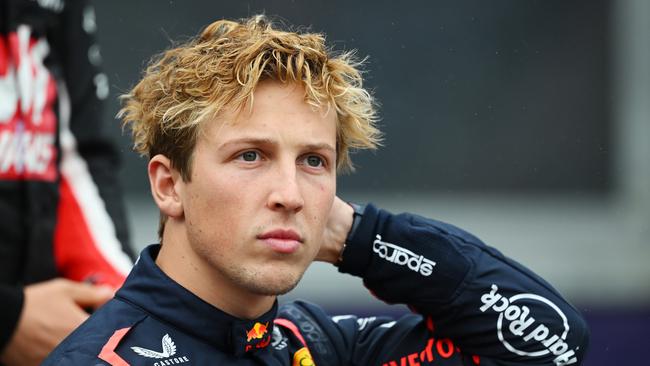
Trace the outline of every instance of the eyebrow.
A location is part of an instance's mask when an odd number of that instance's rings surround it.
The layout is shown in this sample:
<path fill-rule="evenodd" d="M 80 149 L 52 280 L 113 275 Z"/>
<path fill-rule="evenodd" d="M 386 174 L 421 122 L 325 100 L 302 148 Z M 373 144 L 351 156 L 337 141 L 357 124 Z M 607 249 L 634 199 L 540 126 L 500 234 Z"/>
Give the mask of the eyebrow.
<path fill-rule="evenodd" d="M 308 144 L 303 146 L 309 150 L 327 150 L 332 152 L 336 152 L 336 150 L 330 144 L 324 143 L 319 143 L 315 144 Z"/>
<path fill-rule="evenodd" d="M 224 149 L 232 145 L 246 144 L 257 145 L 278 145 L 277 141 L 269 138 L 255 138 L 245 137 L 225 142 L 218 147 L 218 151 Z M 308 144 L 302 145 L 305 149 L 310 150 L 327 150 L 336 153 L 336 149 L 328 143 L 312 143 Z"/>
<path fill-rule="evenodd" d="M 225 142 L 218 147 L 218 151 L 224 149 L 232 145 L 246 144 L 257 145 L 272 145 L 276 143 L 268 138 L 251 138 L 245 137 L 247 138 L 241 138 L 232 140 Z"/>

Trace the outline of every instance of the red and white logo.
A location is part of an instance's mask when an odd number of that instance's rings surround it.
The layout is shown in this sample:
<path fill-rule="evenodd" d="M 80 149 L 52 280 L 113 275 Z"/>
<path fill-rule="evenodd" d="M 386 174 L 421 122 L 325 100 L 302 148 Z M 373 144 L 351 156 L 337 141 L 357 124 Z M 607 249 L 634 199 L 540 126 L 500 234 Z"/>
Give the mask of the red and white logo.
<path fill-rule="evenodd" d="M 35 180 L 54 181 L 56 177 L 56 151 L 55 147 L 56 125 L 56 116 L 54 108 L 57 93 L 56 82 L 43 62 L 49 53 L 50 47 L 45 38 L 33 38 L 29 27 L 21 24 L 16 31 L 0 38 L 0 179 L 11 180 Z"/>

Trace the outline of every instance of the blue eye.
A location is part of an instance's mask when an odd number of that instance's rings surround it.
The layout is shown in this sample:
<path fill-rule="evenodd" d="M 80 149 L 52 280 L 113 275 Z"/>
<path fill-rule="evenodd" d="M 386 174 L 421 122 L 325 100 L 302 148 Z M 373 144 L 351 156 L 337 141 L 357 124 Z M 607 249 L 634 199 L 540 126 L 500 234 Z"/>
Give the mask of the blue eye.
<path fill-rule="evenodd" d="M 324 166 L 324 162 L 322 158 L 318 156 L 314 155 L 309 155 L 311 156 L 306 157 L 305 162 L 306 160 L 307 165 L 311 167 L 320 167 Z"/>
<path fill-rule="evenodd" d="M 245 161 L 250 162 L 256 161 L 259 155 L 256 151 L 247 151 L 243 153 L 239 156 Z"/>

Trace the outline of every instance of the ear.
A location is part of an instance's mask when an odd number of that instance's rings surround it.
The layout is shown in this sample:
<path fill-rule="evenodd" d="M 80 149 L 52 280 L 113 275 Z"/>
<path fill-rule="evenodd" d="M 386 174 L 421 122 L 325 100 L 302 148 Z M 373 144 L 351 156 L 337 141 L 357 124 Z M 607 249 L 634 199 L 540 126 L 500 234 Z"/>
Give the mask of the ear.
<path fill-rule="evenodd" d="M 162 213 L 170 217 L 179 218 L 183 216 L 183 207 L 180 193 L 181 185 L 184 183 L 179 172 L 171 166 L 171 161 L 163 155 L 159 154 L 151 158 L 148 165 L 148 173 L 152 195 L 154 200 Z"/>

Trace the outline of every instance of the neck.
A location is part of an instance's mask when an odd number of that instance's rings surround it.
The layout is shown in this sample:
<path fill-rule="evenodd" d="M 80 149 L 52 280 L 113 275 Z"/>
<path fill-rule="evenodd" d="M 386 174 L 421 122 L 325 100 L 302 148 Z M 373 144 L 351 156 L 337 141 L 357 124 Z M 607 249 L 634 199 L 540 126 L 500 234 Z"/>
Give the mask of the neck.
<path fill-rule="evenodd" d="M 220 272 L 192 250 L 186 237 L 178 227 L 173 227 L 172 220 L 168 220 L 163 237 L 163 244 L 155 262 L 166 275 L 204 301 L 233 316 L 244 319 L 253 319 L 258 317 L 270 310 L 275 302 L 276 296 L 269 296 L 254 294 L 233 283 Z"/>

